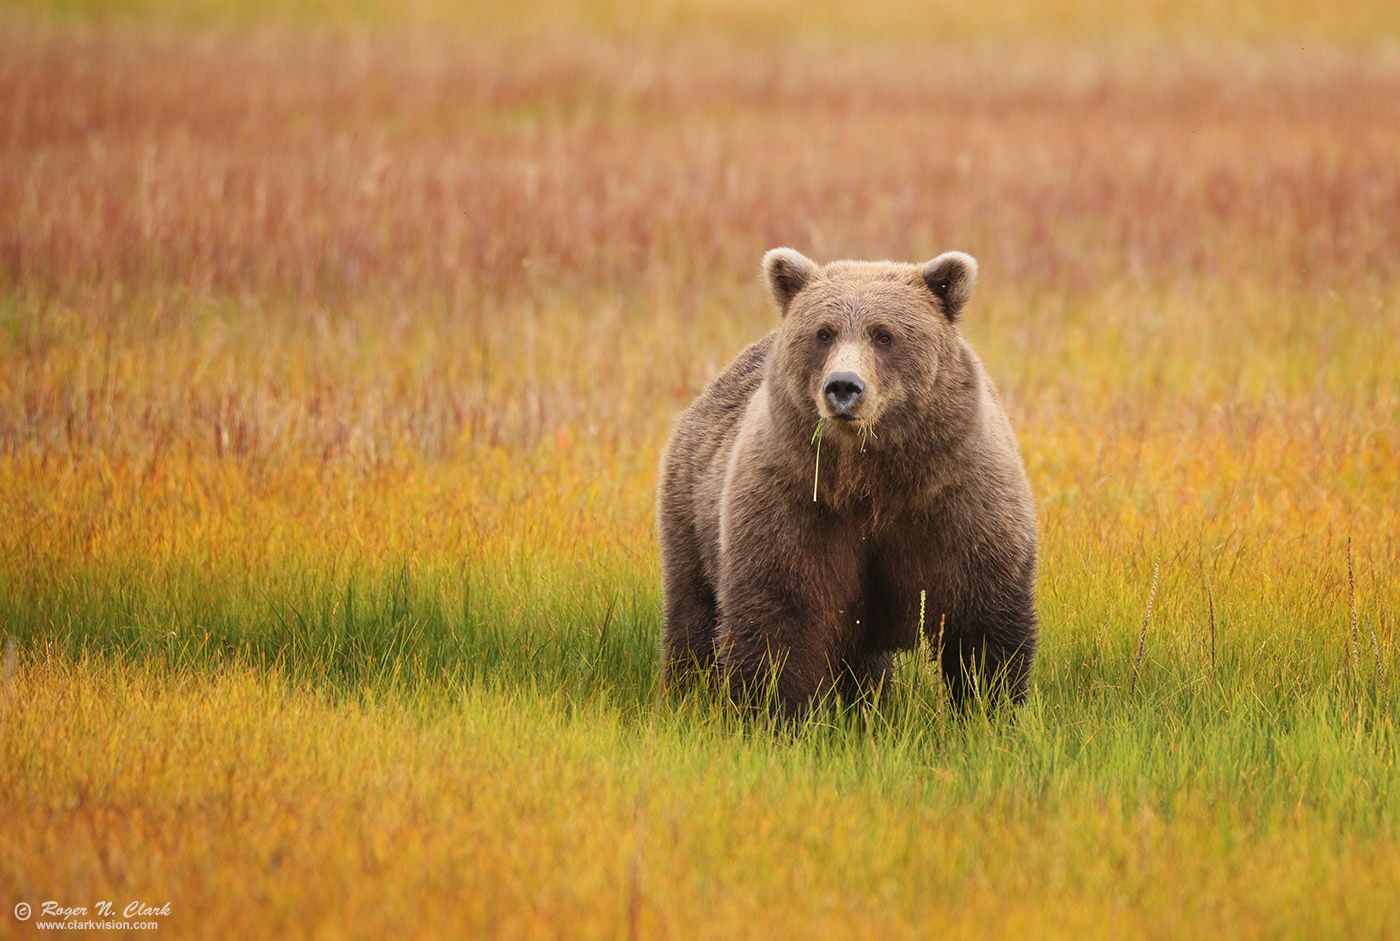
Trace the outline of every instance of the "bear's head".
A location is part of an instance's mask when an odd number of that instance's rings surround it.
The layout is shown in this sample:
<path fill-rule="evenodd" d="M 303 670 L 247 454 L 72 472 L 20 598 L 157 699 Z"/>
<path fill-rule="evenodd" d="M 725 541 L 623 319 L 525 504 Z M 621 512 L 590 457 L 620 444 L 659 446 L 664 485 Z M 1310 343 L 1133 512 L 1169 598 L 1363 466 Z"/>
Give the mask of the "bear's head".
<path fill-rule="evenodd" d="M 947 252 L 921 265 L 887 262 L 835 262 L 821 266 L 790 248 L 776 248 L 765 253 L 762 270 L 782 317 L 769 375 L 770 393 L 795 424 L 813 429 L 823 419 L 823 437 L 832 432 L 868 443 L 903 440 L 929 431 L 968 381 L 970 352 L 957 333 L 956 322 L 973 289 L 977 274 L 977 261 L 963 252 Z"/>

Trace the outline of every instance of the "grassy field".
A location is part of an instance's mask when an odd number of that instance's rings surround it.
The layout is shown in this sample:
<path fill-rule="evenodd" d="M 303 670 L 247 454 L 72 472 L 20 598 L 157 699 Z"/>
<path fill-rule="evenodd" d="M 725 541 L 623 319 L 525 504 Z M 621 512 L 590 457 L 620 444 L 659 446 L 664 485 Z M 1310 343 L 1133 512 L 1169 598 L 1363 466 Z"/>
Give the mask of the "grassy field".
<path fill-rule="evenodd" d="M 923 935 L 1350 937 L 1400 936 L 1400 655 L 1400 8 L 1377 2 L 1190 5 L 1069 0 L 1034 6 L 892 4 L 871 15 L 832 2 L 671 0 L 637 16 L 613 0 L 457 10 L 447 3 L 127 3 L 0 4 L 0 937 L 36 934 L 14 905 L 170 904 L 160 933 L 183 936 L 892 937 Z M 660 590 L 652 505 L 656 463 L 672 417 L 737 350 L 776 322 L 756 272 L 763 250 L 786 243 L 813 257 L 924 259 L 956 247 L 979 257 L 982 282 L 963 320 L 1016 425 L 1041 516 L 1043 649 L 1021 712 L 956 722 L 925 659 L 908 655 L 878 709 L 820 711 L 796 731 L 745 724 L 720 702 L 662 697 L 657 688 Z"/>

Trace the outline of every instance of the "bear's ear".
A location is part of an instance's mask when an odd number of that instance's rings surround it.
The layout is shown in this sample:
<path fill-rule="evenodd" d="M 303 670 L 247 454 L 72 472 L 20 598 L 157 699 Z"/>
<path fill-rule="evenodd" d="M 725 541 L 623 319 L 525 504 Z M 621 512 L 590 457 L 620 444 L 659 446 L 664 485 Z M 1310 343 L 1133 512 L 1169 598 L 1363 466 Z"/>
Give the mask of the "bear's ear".
<path fill-rule="evenodd" d="M 923 280 L 941 303 L 945 315 L 951 322 L 956 322 L 963 307 L 970 298 L 976 282 L 978 266 L 976 260 L 968 254 L 957 251 L 949 251 L 925 263 L 921 272 Z"/>
<path fill-rule="evenodd" d="M 790 248 L 774 248 L 765 253 L 762 264 L 763 273 L 770 291 L 781 314 L 785 315 L 792 300 L 812 279 L 818 271 L 818 265 L 800 253 Z"/>

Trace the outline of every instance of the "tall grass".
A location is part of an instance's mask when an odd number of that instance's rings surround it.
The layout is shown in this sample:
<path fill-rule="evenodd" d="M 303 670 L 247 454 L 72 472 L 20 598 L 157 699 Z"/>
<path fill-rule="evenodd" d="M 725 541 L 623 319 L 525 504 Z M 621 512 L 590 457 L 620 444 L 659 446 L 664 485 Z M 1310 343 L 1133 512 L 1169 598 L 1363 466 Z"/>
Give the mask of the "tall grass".
<path fill-rule="evenodd" d="M 992 6 L 854 19 L 833 5 L 794 5 L 670 4 L 635 20 L 619 5 L 520 4 L 511 16 L 425 4 L 402 16 L 377 5 L 242 13 L 222 5 L 8 6 L 0 19 L 0 629 L 6 638 L 0 723 L 0 900 L 169 899 L 177 934 L 846 935 L 1045 933 L 1397 933 L 1395 676 L 1400 557 L 1400 291 L 1400 72 L 1390 8 L 1241 7 L 1195 19 L 1158 4 L 1121 12 L 1087 0 L 1021 12 Z M 921 259 L 954 247 L 977 254 L 983 275 L 964 327 L 997 383 L 1018 432 L 1040 512 L 1042 649 L 1024 709 L 956 721 L 925 656 L 904 655 L 891 693 L 876 705 L 826 704 L 797 729 L 747 722 L 708 693 L 658 698 L 659 581 L 652 515 L 654 467 L 671 418 L 736 351 L 776 321 L 756 276 L 761 252 L 782 243 L 813 255 Z"/>

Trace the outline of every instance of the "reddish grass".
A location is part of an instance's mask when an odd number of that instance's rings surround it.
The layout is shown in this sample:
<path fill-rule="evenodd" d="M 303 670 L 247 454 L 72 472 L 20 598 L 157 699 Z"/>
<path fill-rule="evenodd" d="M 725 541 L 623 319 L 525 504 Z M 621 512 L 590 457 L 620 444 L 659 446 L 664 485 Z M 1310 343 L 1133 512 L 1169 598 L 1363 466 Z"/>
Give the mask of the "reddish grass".
<path fill-rule="evenodd" d="M 1102 521 L 1157 505 L 1167 521 L 1237 505 L 1242 486 L 1258 501 L 1293 500 L 1305 520 L 1344 518 L 1359 531 L 1390 517 L 1372 497 L 1394 475 L 1400 203 L 1400 58 L 1385 47 L 1308 49 L 1199 40 L 1179 44 L 1015 41 L 928 45 L 891 37 L 855 43 L 817 35 L 762 42 L 716 32 L 482 34 L 404 26 L 186 28 L 113 21 L 99 25 L 17 17 L 0 40 L 0 322 L 0 453 L 11 456 L 14 489 L 53 460 L 95 460 L 153 476 L 172 459 L 235 460 L 254 493 L 290 493 L 317 466 L 403 473 L 444 458 L 618 479 L 624 515 L 645 533 L 652 462 L 670 415 L 739 346 L 772 323 L 753 271 L 764 248 L 789 243 L 815 256 L 922 258 L 954 246 L 979 255 L 985 277 L 968 326 L 1008 396 L 1051 525 L 1063 494 L 1098 493 Z M 1296 471 L 1346 481 L 1310 493 L 1277 483 Z M 1259 527 L 1289 526 L 1286 506 L 1254 518 Z"/>
<path fill-rule="evenodd" d="M 1092 290 L 1125 278 L 1159 287 L 1193 279 L 1251 279 L 1313 294 L 1393 284 L 1400 252 L 1399 58 L 1382 53 L 1200 47 L 1115 52 L 1100 48 L 867 46 L 795 41 L 773 47 L 705 40 L 487 39 L 412 33 L 320 35 L 267 30 L 229 34 L 112 29 L 77 32 L 35 26 L 6 35 L 0 92 L 9 112 L 0 134 L 0 259 L 9 285 L 39 299 L 101 304 L 122 288 L 337 304 L 369 292 L 478 317 L 486 303 L 584 290 L 677 302 L 750 271 L 763 248 L 790 241 L 818 256 L 920 257 L 954 243 L 988 260 L 990 281 L 1031 290 Z"/>

